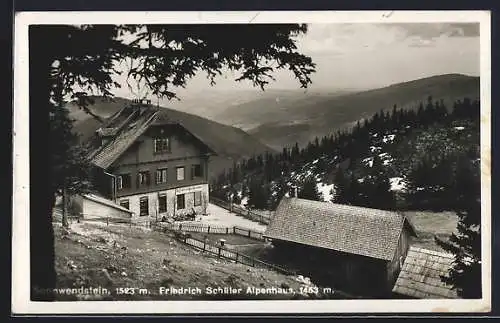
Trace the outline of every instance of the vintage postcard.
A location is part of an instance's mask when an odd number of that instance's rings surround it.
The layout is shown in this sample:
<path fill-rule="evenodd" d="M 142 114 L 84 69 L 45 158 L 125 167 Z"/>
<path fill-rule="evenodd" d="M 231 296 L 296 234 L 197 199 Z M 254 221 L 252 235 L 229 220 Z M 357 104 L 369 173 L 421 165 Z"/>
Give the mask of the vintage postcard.
<path fill-rule="evenodd" d="M 491 308 L 490 84 L 490 14 L 486 11 L 376 11 L 242 12 L 20 12 L 15 15 L 14 69 L 15 73 L 12 311 L 16 314 L 117 314 L 380 313 L 488 312 Z"/>

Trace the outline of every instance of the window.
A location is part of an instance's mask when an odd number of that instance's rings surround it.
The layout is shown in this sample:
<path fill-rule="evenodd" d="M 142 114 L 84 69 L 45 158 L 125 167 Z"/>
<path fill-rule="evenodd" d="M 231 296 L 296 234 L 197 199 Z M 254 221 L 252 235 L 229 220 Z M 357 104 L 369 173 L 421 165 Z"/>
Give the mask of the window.
<path fill-rule="evenodd" d="M 149 208 L 148 197 L 141 197 L 140 200 L 140 216 L 145 216 L 149 215 Z"/>
<path fill-rule="evenodd" d="M 177 209 L 184 209 L 185 207 L 185 196 L 184 194 L 180 194 L 178 195 L 177 196 Z"/>
<path fill-rule="evenodd" d="M 180 181 L 184 180 L 185 176 L 185 170 L 183 166 L 179 167 L 176 168 L 177 174 L 177 180 Z"/>
<path fill-rule="evenodd" d="M 138 186 L 146 186 L 150 184 L 149 171 L 142 171 L 138 173 Z"/>
<path fill-rule="evenodd" d="M 157 153 L 163 153 L 170 152 L 170 142 L 169 138 L 155 138 L 154 141 L 154 152 Z"/>
<path fill-rule="evenodd" d="M 160 194 L 158 197 L 158 212 L 163 213 L 167 212 L 167 195 L 165 194 Z"/>
<path fill-rule="evenodd" d="M 200 164 L 194 164 L 196 165 L 192 165 L 192 171 L 191 169 L 192 178 L 198 178 L 203 176 L 203 173 L 202 168 Z"/>
<path fill-rule="evenodd" d="M 130 174 L 122 174 L 117 176 L 117 189 L 120 190 L 131 187 L 131 178 Z"/>
<path fill-rule="evenodd" d="M 165 183 L 167 182 L 167 169 L 165 168 L 161 168 L 163 169 L 157 169 L 156 172 L 156 184 Z"/>
<path fill-rule="evenodd" d="M 200 206 L 201 204 L 201 191 L 196 191 L 192 194 L 194 194 L 194 206 Z"/>
<path fill-rule="evenodd" d="M 126 200 L 121 200 L 120 202 L 120 206 L 125 207 L 123 208 L 129 209 L 129 201 L 128 199 Z"/>

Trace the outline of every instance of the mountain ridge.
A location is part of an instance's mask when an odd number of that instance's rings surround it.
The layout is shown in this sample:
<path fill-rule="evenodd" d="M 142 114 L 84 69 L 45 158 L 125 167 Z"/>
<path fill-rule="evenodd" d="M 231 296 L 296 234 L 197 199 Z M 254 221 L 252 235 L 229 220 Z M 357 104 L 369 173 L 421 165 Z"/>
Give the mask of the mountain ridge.
<path fill-rule="evenodd" d="M 327 135 L 339 130 L 349 128 L 358 121 L 366 118 L 382 110 L 386 111 L 392 109 L 394 105 L 406 109 L 415 109 L 430 96 L 435 100 L 443 100 L 446 105 L 450 106 L 454 101 L 467 97 L 474 99 L 479 98 L 480 94 L 479 77 L 469 76 L 462 74 L 444 74 L 390 85 L 382 88 L 352 93 L 329 96 L 307 97 L 291 102 L 285 107 L 281 107 L 277 104 L 272 104 L 269 100 L 264 102 L 255 101 L 249 104 L 231 107 L 231 111 L 226 111 L 225 120 L 221 115 L 219 118 L 220 122 L 240 127 L 275 149 L 280 149 L 284 146 L 290 146 L 297 142 L 302 145 L 314 139 L 314 137 Z M 252 113 L 240 112 L 240 110 L 246 110 Z"/>

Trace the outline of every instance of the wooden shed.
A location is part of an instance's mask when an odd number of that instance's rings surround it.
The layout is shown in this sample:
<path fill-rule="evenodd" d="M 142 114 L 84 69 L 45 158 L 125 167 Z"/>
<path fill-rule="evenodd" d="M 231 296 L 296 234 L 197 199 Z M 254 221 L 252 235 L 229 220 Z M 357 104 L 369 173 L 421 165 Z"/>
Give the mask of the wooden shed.
<path fill-rule="evenodd" d="M 263 236 L 271 240 L 276 249 L 275 253 L 292 262 L 294 266 L 320 284 L 333 286 L 359 296 L 390 297 L 393 286 L 405 259 L 409 246 L 410 236 L 416 236 L 414 227 L 406 217 L 396 212 L 294 198 L 284 198 L 280 203 Z"/>
<path fill-rule="evenodd" d="M 409 250 L 405 261 L 394 286 L 393 291 L 397 297 L 418 299 L 422 298 L 429 299 L 450 299 L 459 298 L 455 289 L 441 281 L 441 276 L 446 276 L 453 263 L 455 257 L 451 254 L 411 246 Z"/>

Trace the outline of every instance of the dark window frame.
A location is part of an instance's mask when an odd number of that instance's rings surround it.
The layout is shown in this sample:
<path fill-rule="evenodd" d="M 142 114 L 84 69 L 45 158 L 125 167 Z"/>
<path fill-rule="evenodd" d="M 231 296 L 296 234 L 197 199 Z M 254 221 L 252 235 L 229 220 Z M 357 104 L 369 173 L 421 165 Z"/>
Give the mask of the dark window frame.
<path fill-rule="evenodd" d="M 166 137 L 158 137 L 153 139 L 154 153 L 156 154 L 160 154 L 167 153 L 171 152 L 171 143 L 170 138 Z"/>
<path fill-rule="evenodd" d="M 139 200 L 139 216 L 149 216 L 149 199 L 146 195 L 146 197 L 141 197 Z M 145 201 L 146 209 L 144 213 L 143 211 L 143 204 Z"/>
<path fill-rule="evenodd" d="M 158 212 L 161 213 L 166 213 L 167 211 L 167 195 L 165 194 L 159 194 L 158 199 Z M 162 199 L 164 199 L 164 203 L 161 202 Z"/>
<path fill-rule="evenodd" d="M 185 166 L 177 166 L 176 169 L 176 180 L 179 181 L 184 181 L 186 178 L 186 176 L 185 172 L 186 174 Z M 179 169 L 182 169 L 183 170 L 182 174 L 182 179 L 179 179 Z"/>
<path fill-rule="evenodd" d="M 185 194 L 178 194 L 176 197 L 176 205 L 178 210 L 181 210 L 186 208 L 186 203 Z"/>
<path fill-rule="evenodd" d="M 201 164 L 193 164 L 191 167 L 191 175 L 192 179 L 197 178 L 201 178 L 204 176 L 203 172 L 203 168 Z M 198 173 L 197 175 L 197 171 L 198 169 Z"/>
<path fill-rule="evenodd" d="M 156 184 L 160 184 L 167 183 L 168 179 L 168 168 L 160 168 L 156 170 L 156 174 L 155 179 Z"/>
<path fill-rule="evenodd" d="M 148 171 L 139 171 L 137 177 L 137 186 L 140 187 L 149 186 L 151 182 L 150 177 L 150 172 Z M 143 180 L 143 174 L 145 179 Z"/>
<path fill-rule="evenodd" d="M 123 174 L 117 175 L 117 180 L 116 187 L 117 185 L 117 190 L 121 190 L 130 188 L 131 186 L 131 178 L 130 173 L 125 173 Z"/>
<path fill-rule="evenodd" d="M 120 200 L 120 204 L 119 204 L 120 206 L 129 210 L 130 208 L 130 201 L 127 199 L 122 199 L 124 200 Z"/>
<path fill-rule="evenodd" d="M 200 191 L 195 191 L 194 193 L 193 191 L 193 195 L 194 205 L 195 207 L 203 205 L 202 204 L 202 192 Z M 199 195 L 198 204 L 197 201 L 196 195 L 199 194 Z"/>

